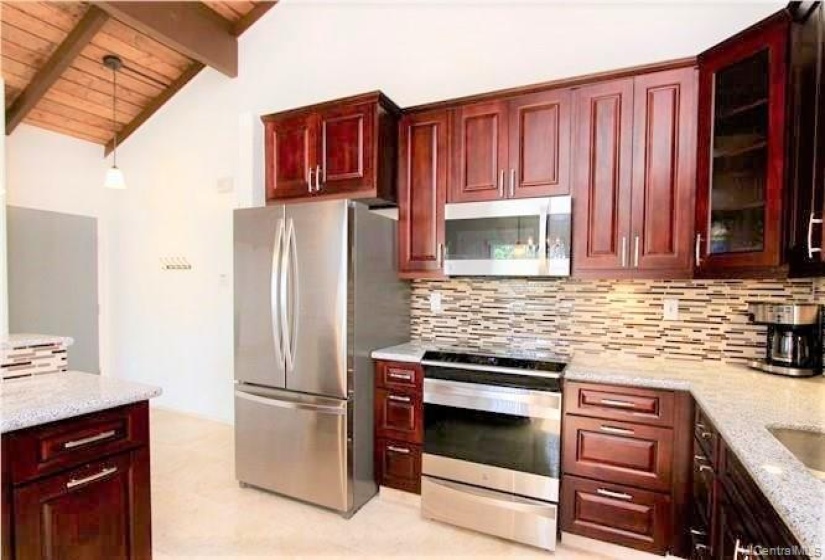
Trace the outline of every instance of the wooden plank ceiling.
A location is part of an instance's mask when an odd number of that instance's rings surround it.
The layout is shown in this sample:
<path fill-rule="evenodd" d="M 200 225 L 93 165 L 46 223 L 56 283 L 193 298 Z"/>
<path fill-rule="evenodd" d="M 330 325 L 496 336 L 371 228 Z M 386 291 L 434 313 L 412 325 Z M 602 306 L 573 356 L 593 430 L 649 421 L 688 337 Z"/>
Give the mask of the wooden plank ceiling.
<path fill-rule="evenodd" d="M 17 123 L 15 115 L 22 116 L 22 122 L 103 145 L 109 150 L 116 126 L 119 142 L 130 134 L 210 61 L 182 54 L 180 44 L 174 40 L 165 41 L 161 34 L 140 31 L 119 20 L 120 14 L 107 9 L 104 2 L 93 6 L 87 2 L 52 2 L 4 1 L 0 4 L 2 48 L 2 73 L 5 83 L 5 103 L 8 133 L 12 132 Z M 198 30 L 211 25 L 235 37 L 241 33 L 276 2 L 239 1 L 167 4 L 172 9 L 175 4 L 186 13 L 169 16 L 175 18 L 192 15 L 203 20 Z M 117 111 L 112 122 L 112 72 L 102 64 L 102 57 L 113 53 L 122 59 L 124 67 L 117 75 Z M 163 10 L 165 2 L 156 2 L 155 6 Z"/>

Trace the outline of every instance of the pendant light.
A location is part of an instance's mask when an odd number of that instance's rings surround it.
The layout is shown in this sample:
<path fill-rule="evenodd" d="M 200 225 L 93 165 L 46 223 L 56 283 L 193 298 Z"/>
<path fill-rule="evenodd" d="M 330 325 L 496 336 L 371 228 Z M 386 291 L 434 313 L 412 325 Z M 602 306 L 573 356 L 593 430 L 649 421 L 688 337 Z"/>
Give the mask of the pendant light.
<path fill-rule="evenodd" d="M 113 72 L 113 77 L 112 81 L 113 85 L 112 117 L 113 133 L 113 166 L 107 170 L 104 186 L 111 189 L 119 189 L 121 190 L 126 188 L 125 180 L 122 172 L 117 166 L 117 132 L 116 109 L 116 101 L 117 73 L 122 67 L 122 61 L 118 56 L 112 55 L 107 55 L 103 57 L 103 64 Z"/>

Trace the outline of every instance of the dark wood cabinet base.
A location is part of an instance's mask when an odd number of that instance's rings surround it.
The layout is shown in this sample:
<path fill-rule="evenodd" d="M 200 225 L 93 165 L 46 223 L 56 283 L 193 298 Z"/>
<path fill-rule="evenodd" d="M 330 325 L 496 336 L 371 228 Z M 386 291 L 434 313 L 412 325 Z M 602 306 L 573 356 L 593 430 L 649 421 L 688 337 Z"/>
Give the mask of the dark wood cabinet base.
<path fill-rule="evenodd" d="M 143 402 L 5 434 L 2 440 L 2 492 L 3 496 L 2 559 L 7 560 L 151 560 L 151 515 L 150 462 L 148 436 L 148 403 Z"/>

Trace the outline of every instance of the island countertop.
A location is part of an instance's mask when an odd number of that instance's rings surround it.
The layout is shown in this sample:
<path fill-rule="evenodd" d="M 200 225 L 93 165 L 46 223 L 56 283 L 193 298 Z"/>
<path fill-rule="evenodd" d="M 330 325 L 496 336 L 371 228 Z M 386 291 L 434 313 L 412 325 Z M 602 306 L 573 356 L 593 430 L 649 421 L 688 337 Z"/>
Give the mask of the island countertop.
<path fill-rule="evenodd" d="M 4 433 L 150 399 L 161 394 L 161 388 L 120 379 L 76 371 L 66 371 L 0 381 L 0 433 Z"/>
<path fill-rule="evenodd" d="M 777 376 L 754 371 L 743 365 L 722 364 L 718 362 L 636 358 L 606 353 L 597 355 L 575 354 L 570 360 L 564 374 L 564 380 L 689 391 L 750 474 L 757 485 L 803 547 L 810 550 L 825 549 L 825 482 L 818 479 L 767 430 L 773 426 L 825 432 L 825 377 L 798 379 Z M 372 352 L 373 359 L 413 362 L 420 362 L 425 351 L 439 344 L 412 342 Z"/>

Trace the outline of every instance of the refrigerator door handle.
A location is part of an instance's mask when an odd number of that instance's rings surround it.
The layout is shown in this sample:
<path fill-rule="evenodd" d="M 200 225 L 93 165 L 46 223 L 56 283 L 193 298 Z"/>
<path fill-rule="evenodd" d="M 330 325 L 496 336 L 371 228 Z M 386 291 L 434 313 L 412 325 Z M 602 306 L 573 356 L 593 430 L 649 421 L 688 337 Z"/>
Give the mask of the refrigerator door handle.
<path fill-rule="evenodd" d="M 294 366 L 298 341 L 297 337 L 300 313 L 298 312 L 299 302 L 300 278 L 299 274 L 297 250 L 297 235 L 294 222 L 291 218 L 288 226 L 286 243 L 287 249 L 285 261 L 286 262 L 287 286 L 285 300 L 285 307 L 289 310 L 285 337 L 289 351 L 288 358 L 290 372 Z M 290 301 L 286 301 L 287 295 Z"/>
<path fill-rule="evenodd" d="M 284 332 L 281 333 L 281 338 L 284 349 L 285 361 L 285 372 L 291 372 L 293 364 L 291 348 L 290 344 L 289 321 L 290 310 L 288 308 L 288 285 L 290 281 L 289 274 L 289 259 L 291 247 L 290 242 L 290 238 L 293 232 L 291 219 L 286 228 L 284 244 L 284 250 L 281 255 L 280 265 L 279 306 L 279 314 L 282 327 Z"/>
<path fill-rule="evenodd" d="M 312 411 L 320 413 L 344 416 L 347 412 L 346 406 L 336 406 L 315 404 L 306 402 L 277 399 L 273 397 L 266 397 L 254 394 L 236 390 L 234 395 L 238 398 L 265 405 L 281 408 Z"/>
<path fill-rule="evenodd" d="M 279 220 L 276 231 L 273 252 L 270 283 L 271 297 L 271 320 L 272 326 L 274 347 L 277 360 L 283 368 L 285 361 L 285 354 L 282 342 L 282 309 L 280 293 L 282 286 L 282 255 L 284 246 L 283 241 L 285 228 L 283 220 Z"/>

